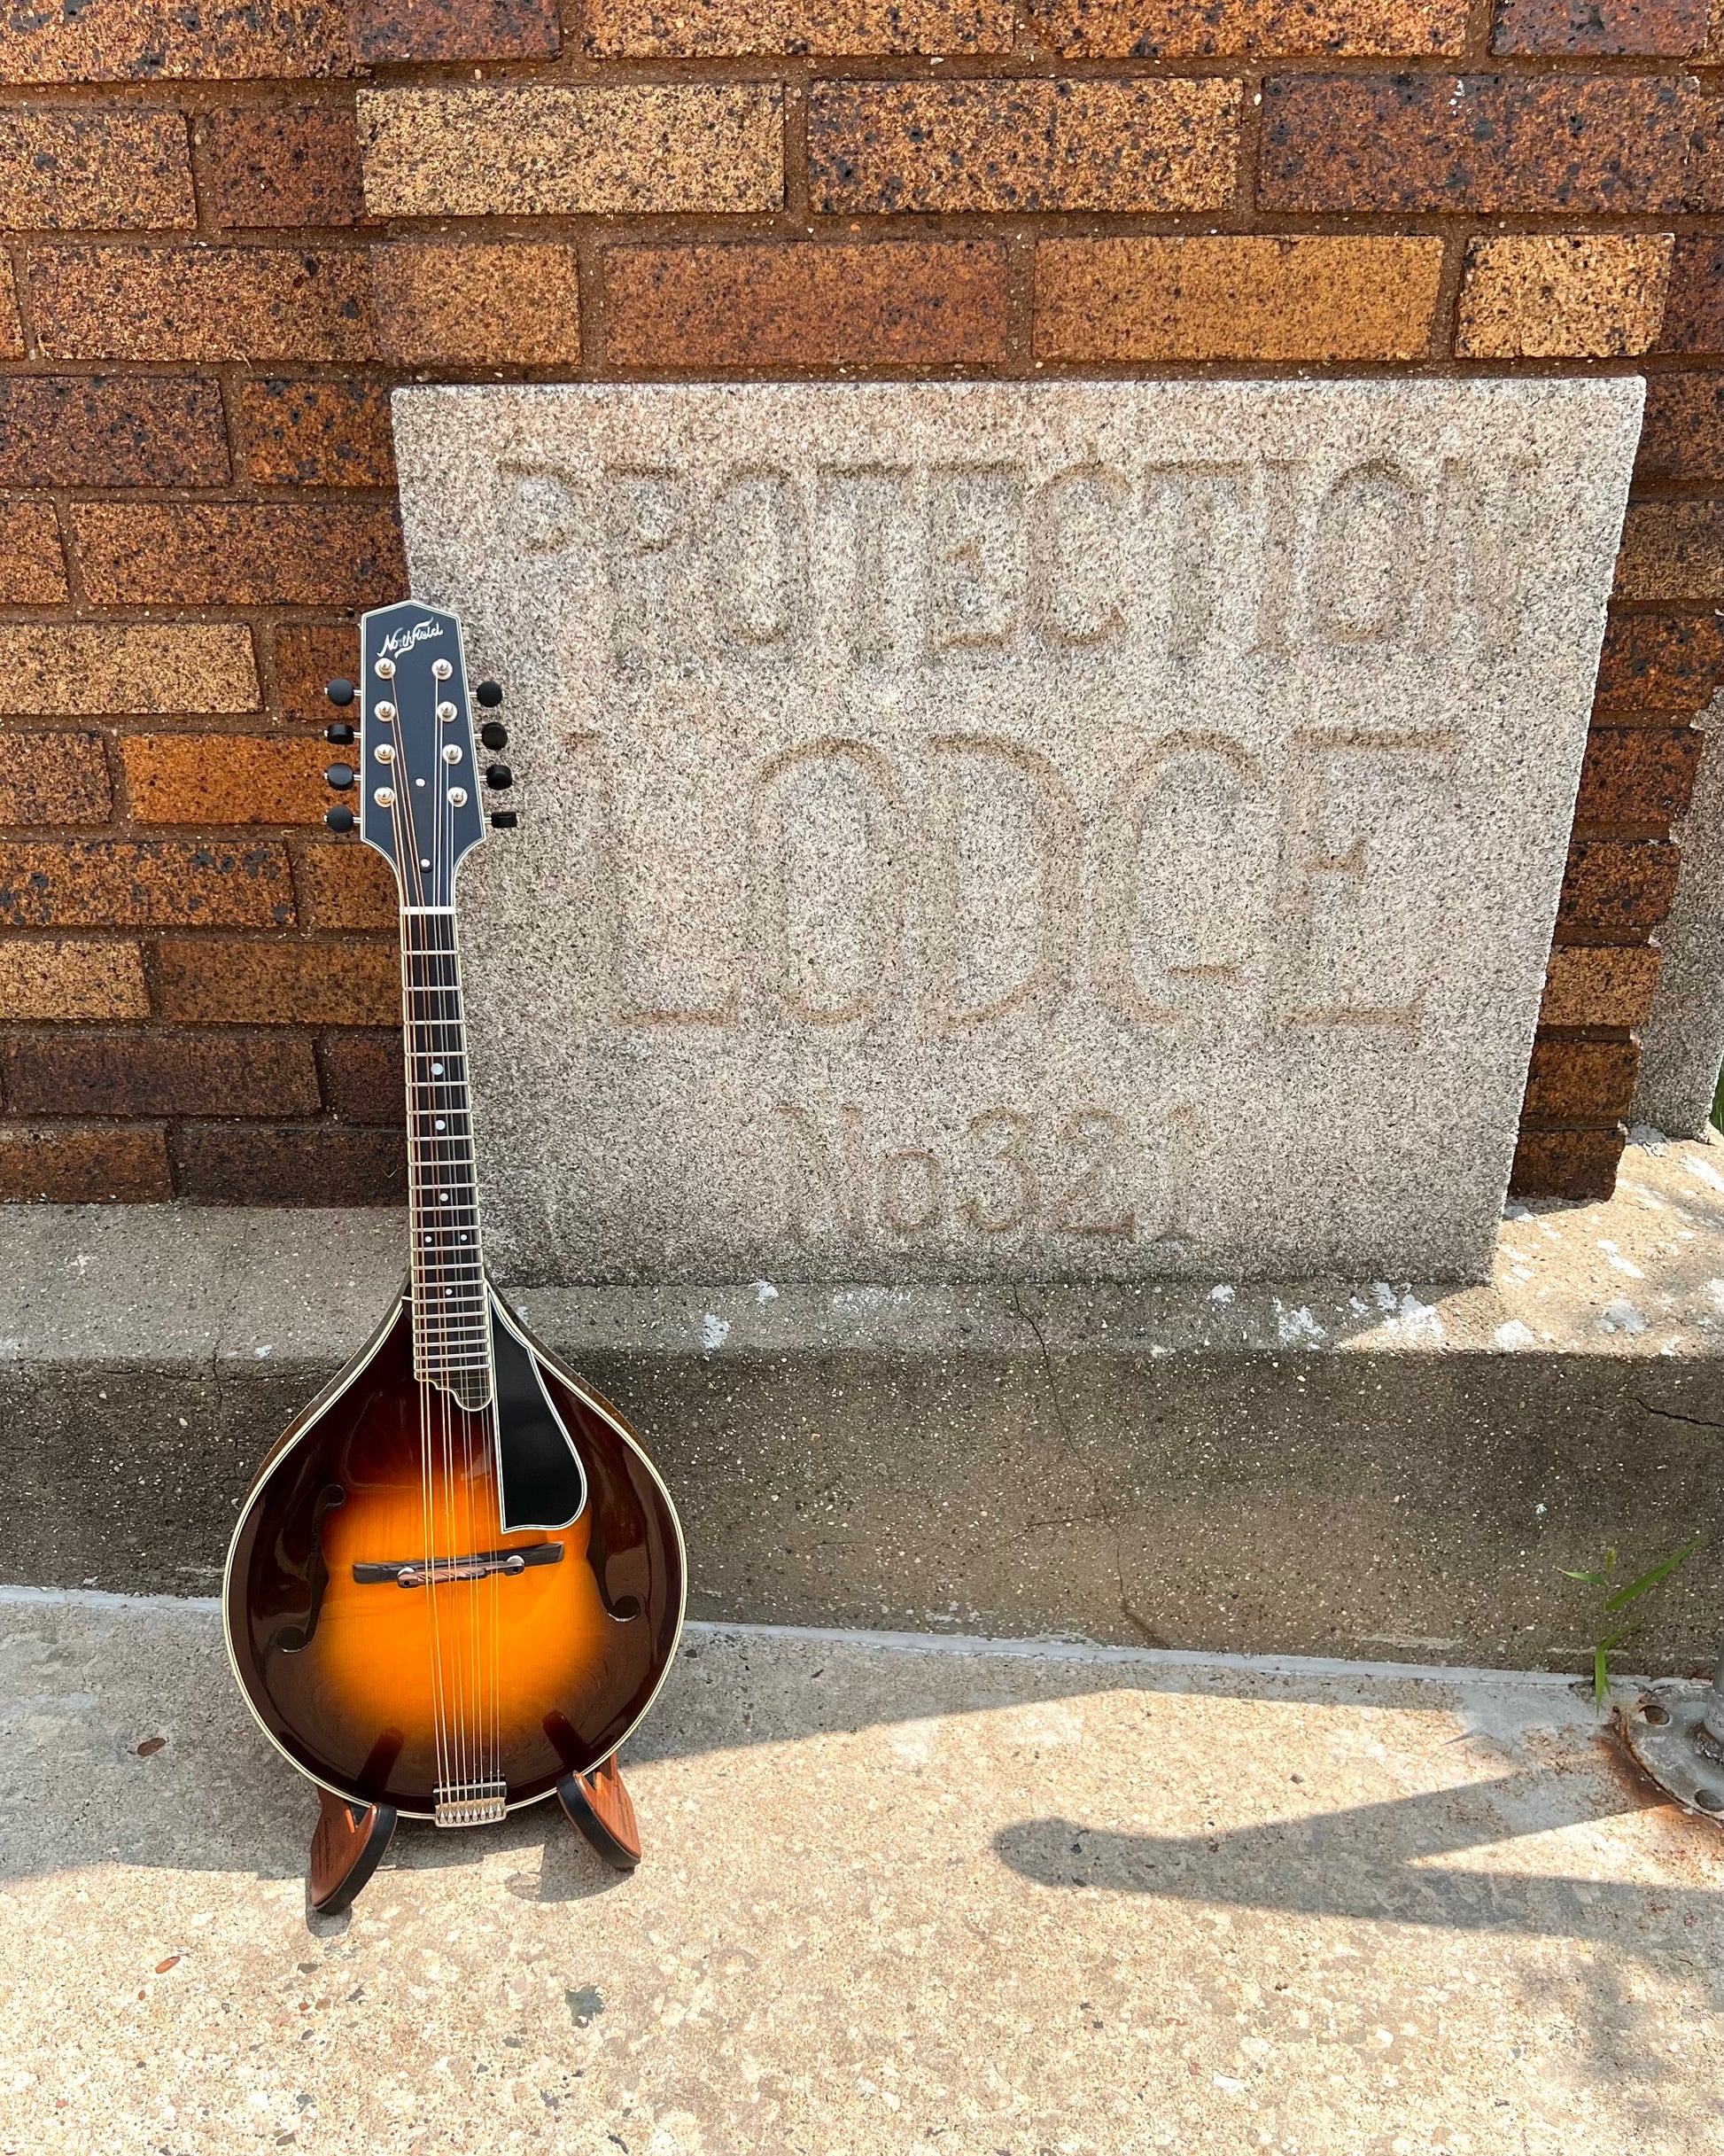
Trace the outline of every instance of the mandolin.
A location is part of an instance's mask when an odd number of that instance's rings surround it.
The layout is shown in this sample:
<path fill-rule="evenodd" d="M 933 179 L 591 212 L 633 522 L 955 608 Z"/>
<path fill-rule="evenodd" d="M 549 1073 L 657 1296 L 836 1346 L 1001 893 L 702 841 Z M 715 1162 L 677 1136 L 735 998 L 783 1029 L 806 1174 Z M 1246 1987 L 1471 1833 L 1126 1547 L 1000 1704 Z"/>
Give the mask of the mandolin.
<path fill-rule="evenodd" d="M 358 703 L 359 728 L 338 716 L 326 737 L 351 756 L 326 774 L 345 801 L 325 821 L 383 854 L 399 884 L 411 1243 L 408 1279 L 368 1342 L 279 1438 L 245 1499 L 229 1553 L 223 1596 L 228 1643 L 241 1690 L 268 1739 L 320 1788 L 322 1812 L 312 1849 L 311 1903 L 322 1912 L 346 1906 L 379 1861 L 400 1815 L 474 1826 L 554 1794 L 602 1856 L 625 1869 L 639 1856 L 639 1833 L 613 1755 L 648 1708 L 672 1662 L 682 1622 L 686 1565 L 679 1521 L 667 1490 L 624 1418 L 540 1344 L 495 1290 L 484 1266 L 454 900 L 457 869 L 486 833 L 486 808 L 513 775 L 497 762 L 480 774 L 460 627 L 453 614 L 407 602 L 363 616 L 361 682 L 329 685 L 338 711 Z M 507 745 L 502 722 L 488 719 L 478 734 L 488 751 Z M 485 681 L 475 691 L 481 707 L 501 704 L 501 689 Z M 490 825 L 513 829 L 516 813 L 496 806 Z"/>

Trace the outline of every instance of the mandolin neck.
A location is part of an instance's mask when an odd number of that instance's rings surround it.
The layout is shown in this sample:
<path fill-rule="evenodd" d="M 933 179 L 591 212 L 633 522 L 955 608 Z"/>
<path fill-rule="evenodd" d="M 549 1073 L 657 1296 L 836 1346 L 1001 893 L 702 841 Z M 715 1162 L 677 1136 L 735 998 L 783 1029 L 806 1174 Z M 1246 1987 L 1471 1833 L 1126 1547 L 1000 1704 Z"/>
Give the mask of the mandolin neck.
<path fill-rule="evenodd" d="M 403 908 L 400 915 L 412 1257 L 411 1269 L 415 1371 L 420 1380 L 443 1387 L 462 1407 L 478 1408 L 491 1396 L 492 1358 L 470 1103 L 466 1034 L 454 910 L 450 907 Z"/>

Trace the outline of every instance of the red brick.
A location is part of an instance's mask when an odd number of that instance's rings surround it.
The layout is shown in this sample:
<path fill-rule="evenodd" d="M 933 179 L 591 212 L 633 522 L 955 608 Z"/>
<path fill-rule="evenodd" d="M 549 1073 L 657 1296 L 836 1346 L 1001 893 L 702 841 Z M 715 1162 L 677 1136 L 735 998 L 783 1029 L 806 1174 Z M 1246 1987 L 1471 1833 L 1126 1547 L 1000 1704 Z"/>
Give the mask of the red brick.
<path fill-rule="evenodd" d="M 388 389 L 384 385 L 361 381 L 267 379 L 243 383 L 239 391 L 239 424 L 249 477 L 263 485 L 387 487 L 395 484 Z"/>
<path fill-rule="evenodd" d="M 1013 11 L 1009 0 L 587 0 L 585 14 L 586 50 L 593 54 L 704 58 L 749 54 L 812 54 L 827 56 L 907 54 L 954 55 L 1008 52 L 1013 39 Z"/>
<path fill-rule="evenodd" d="M 150 1006 L 138 946 L 131 942 L 14 937 L 0 939 L 0 1019 L 17 1021 L 48 1019 L 62 1023 L 148 1017 Z"/>
<path fill-rule="evenodd" d="M 405 1204 L 407 1193 L 406 1150 L 402 1136 L 397 1132 L 322 1123 L 304 1126 L 203 1123 L 182 1126 L 173 1134 L 171 1144 L 178 1195 L 190 1203 L 328 1206 Z"/>
<path fill-rule="evenodd" d="M 408 243 L 379 246 L 373 254 L 373 276 L 381 347 L 387 355 L 406 363 L 559 365 L 578 363 L 580 354 L 578 260 L 573 247 L 558 245 Z"/>
<path fill-rule="evenodd" d="M 332 1112 L 347 1122 L 393 1126 L 405 1124 L 405 1081 L 401 1032 L 380 1031 L 332 1034 L 324 1040 L 322 1049 L 325 1099 Z"/>
<path fill-rule="evenodd" d="M 1228 206 L 1235 195 L 1240 86 L 1221 80 L 1114 82 L 1031 79 L 924 83 L 827 83 L 813 85 L 807 98 L 810 189 L 814 208 L 828 213 L 1213 210 Z"/>
<path fill-rule="evenodd" d="M 53 505 L 38 502 L 0 502 L 0 605 L 51 605 L 65 602 L 67 593 L 63 553 Z"/>
<path fill-rule="evenodd" d="M 1257 201 L 1265 207 L 1287 211 L 1578 211 L 1617 215 L 1680 209 L 1686 197 L 1691 136 L 1700 110 L 1697 85 L 1663 77 L 1433 75 L 1299 75 L 1269 79 L 1264 84 Z"/>
<path fill-rule="evenodd" d="M 0 226 L 11 230 L 190 227 L 197 222 L 185 118 L 175 111 L 83 108 L 14 107 L 0 112 Z"/>
<path fill-rule="evenodd" d="M 160 1131 L 107 1126 L 86 1128 L 66 1125 L 39 1128 L 0 1123 L 0 1202 L 68 1203 L 167 1202 L 173 1195 L 164 1140 Z"/>
<path fill-rule="evenodd" d="M 1491 48 L 1495 54 L 1519 55 L 1690 57 L 1705 51 L 1707 30 L 1707 0 L 1499 0 Z"/>
<path fill-rule="evenodd" d="M 215 825 L 308 824 L 319 822 L 333 798 L 322 774 L 337 752 L 320 741 L 295 736 L 255 736 L 166 734 L 122 737 L 120 746 L 133 816 L 140 823 Z"/>
<path fill-rule="evenodd" d="M 351 35 L 356 57 L 365 64 L 400 61 L 445 61 L 551 58 L 561 50 L 560 25 L 556 0 L 352 0 Z"/>
<path fill-rule="evenodd" d="M 392 507 L 338 503 L 80 504 L 72 512 L 87 593 L 97 604 L 284 605 L 377 606 L 405 595 L 408 582 L 398 514 Z"/>
<path fill-rule="evenodd" d="M 46 359 L 350 362 L 374 356 L 369 265 L 366 253 L 236 245 L 203 248 L 43 248 L 32 251 L 29 276 L 38 346 Z"/>
<path fill-rule="evenodd" d="M 30 486 L 208 486 L 228 479 L 229 470 L 221 395 L 217 384 L 195 378 L 97 377 L 14 377 L 0 379 L 0 485 Z"/>
<path fill-rule="evenodd" d="M 321 1100 L 311 1044 L 306 1037 L 218 1034 L 34 1034 L 13 1039 L 4 1051 L 5 1099 L 13 1112 L 82 1117 L 294 1117 L 317 1114 Z"/>
<path fill-rule="evenodd" d="M 1643 1024 L 1650 1016 L 1659 969 L 1659 953 L 1656 946 L 1559 946 L 1550 953 L 1539 1017 L 1540 1026 L 1633 1028 Z"/>
<path fill-rule="evenodd" d="M 1658 350 L 1690 354 L 1716 354 L 1724 350 L 1724 238 L 1703 235 L 1678 236 L 1674 251 L 1671 276 Z"/>
<path fill-rule="evenodd" d="M 76 84 L 86 82 L 328 76 L 350 72 L 353 64 L 344 0 L 57 0 L 58 4 L 13 9 L 0 33 L 0 82 Z"/>
<path fill-rule="evenodd" d="M 617 247 L 605 252 L 606 359 L 614 367 L 662 370 L 860 364 L 912 366 L 999 362 L 1006 353 L 1007 289 L 1006 248 L 993 242 L 884 241 L 860 245 L 733 244 Z"/>
<path fill-rule="evenodd" d="M 317 930 L 396 930 L 399 919 L 400 892 L 391 868 L 375 851 L 354 841 L 307 846 L 299 860 L 299 883 L 306 925 Z"/>
<path fill-rule="evenodd" d="M 201 938 L 163 941 L 159 954 L 163 1016 L 182 1023 L 357 1027 L 399 1025 L 401 1008 L 400 953 L 398 945 Z"/>
<path fill-rule="evenodd" d="M 1575 811 L 1577 821 L 1666 825 L 1687 810 L 1705 738 L 1695 728 L 1646 727 L 1595 728 L 1588 736 Z"/>
<path fill-rule="evenodd" d="M 1633 1101 L 1639 1052 L 1634 1041 L 1596 1042 L 1540 1038 L 1534 1042 L 1524 1111 L 1528 1117 L 1560 1121 L 1614 1120 L 1627 1114 Z"/>
<path fill-rule="evenodd" d="M 274 634 L 273 652 L 278 704 L 285 716 L 315 723 L 321 730 L 336 714 L 323 694 L 328 681 L 336 677 L 356 679 L 360 663 L 358 628 L 350 624 L 340 626 L 296 626 L 278 627 Z"/>
<path fill-rule="evenodd" d="M 1522 1131 L 1518 1143 L 1509 1187 L 1518 1196 L 1545 1196 L 1575 1200 L 1609 1199 L 1614 1189 L 1618 1165 L 1626 1142 L 1626 1131 L 1619 1125 L 1610 1130 L 1563 1132 Z"/>
<path fill-rule="evenodd" d="M 1635 472 L 1636 481 L 1724 481 L 1724 373 L 1656 374 L 1648 378 L 1645 409 Z"/>
<path fill-rule="evenodd" d="M 23 927 L 88 926 L 282 926 L 292 920 L 292 899 L 285 851 L 278 843 L 178 840 L 130 841 L 105 839 L 77 841 L 0 841 L 0 923 Z"/>
<path fill-rule="evenodd" d="M 112 796 L 102 737 L 95 732 L 60 731 L 0 735 L 0 824 L 17 826 L 105 822 L 112 810 Z"/>
<path fill-rule="evenodd" d="M 1661 614 L 1625 615 L 1613 611 L 1608 623 L 1601 658 L 1596 693 L 1599 704 L 1690 712 L 1703 709 L 1724 676 L 1724 646 L 1717 619 Z"/>
<path fill-rule="evenodd" d="M 1571 844 L 1558 904 L 1557 930 L 1621 937 L 1656 928 L 1668 915 L 1681 860 L 1678 847 L 1666 840 L 1576 839 Z"/>
<path fill-rule="evenodd" d="M 346 105 L 304 105 L 289 106 L 240 106 L 210 114 L 208 139 L 216 221 L 222 227 L 274 228 L 351 225 L 365 214 L 359 152 L 353 113 Z"/>

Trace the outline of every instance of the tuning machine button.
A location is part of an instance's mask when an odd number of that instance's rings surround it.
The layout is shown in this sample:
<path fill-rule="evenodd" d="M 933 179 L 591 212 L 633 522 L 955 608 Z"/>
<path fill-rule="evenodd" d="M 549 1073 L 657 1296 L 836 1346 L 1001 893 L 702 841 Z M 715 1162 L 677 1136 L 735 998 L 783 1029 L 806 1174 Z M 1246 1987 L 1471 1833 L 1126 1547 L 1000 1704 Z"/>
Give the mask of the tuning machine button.
<path fill-rule="evenodd" d="M 356 693 L 353 682 L 344 677 L 336 677 L 326 684 L 325 694 L 330 703 L 338 707 L 345 708 L 353 703 Z"/>
<path fill-rule="evenodd" d="M 485 774 L 486 786 L 493 790 L 504 790 L 511 787 L 515 780 L 511 767 L 505 764 L 498 763 L 487 767 Z"/>
<path fill-rule="evenodd" d="M 507 728 L 500 720 L 487 720 L 479 728 L 479 737 L 485 749 L 501 751 L 507 744 L 509 737 Z"/>
<path fill-rule="evenodd" d="M 324 775 L 330 787 L 338 791 L 347 790 L 354 785 L 356 774 L 353 767 L 345 762 L 335 762 L 326 768 Z"/>
<path fill-rule="evenodd" d="M 518 813 L 510 808 L 490 813 L 489 821 L 493 828 L 498 829 L 513 829 L 518 827 Z"/>
<path fill-rule="evenodd" d="M 353 744 L 355 739 L 355 731 L 352 724 L 344 720 L 337 720 L 324 729 L 324 739 L 332 745 L 347 746 Z"/>
<path fill-rule="evenodd" d="M 323 820 L 330 829 L 339 834 L 347 834 L 354 829 L 355 820 L 353 811 L 345 804 L 334 806 L 326 813 Z"/>
<path fill-rule="evenodd" d="M 503 691 L 501 686 L 493 680 L 485 680 L 478 684 L 474 693 L 478 702 L 485 708 L 494 709 L 503 703 Z"/>

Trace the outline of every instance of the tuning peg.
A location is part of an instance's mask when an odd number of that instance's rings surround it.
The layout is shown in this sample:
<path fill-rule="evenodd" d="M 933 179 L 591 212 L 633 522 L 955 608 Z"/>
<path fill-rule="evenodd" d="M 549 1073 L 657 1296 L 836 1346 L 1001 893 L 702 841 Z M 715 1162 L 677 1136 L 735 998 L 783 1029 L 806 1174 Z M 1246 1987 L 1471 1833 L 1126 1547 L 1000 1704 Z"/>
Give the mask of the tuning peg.
<path fill-rule="evenodd" d="M 324 775 L 328 783 L 338 791 L 344 791 L 353 787 L 355 782 L 355 773 L 353 767 L 344 762 L 336 762 L 327 767 Z"/>
<path fill-rule="evenodd" d="M 338 707 L 345 707 L 353 704 L 356 693 L 354 684 L 346 677 L 335 677 L 326 686 L 325 694 L 330 703 Z"/>
<path fill-rule="evenodd" d="M 324 729 L 324 739 L 334 746 L 349 746 L 355 741 L 355 730 L 350 722 L 338 720 L 332 723 Z"/>
<path fill-rule="evenodd" d="M 354 828 L 355 819 L 353 810 L 345 805 L 338 805 L 327 811 L 323 820 L 327 827 L 331 830 L 339 834 L 350 833 Z"/>
<path fill-rule="evenodd" d="M 489 821 L 493 828 L 498 829 L 513 829 L 518 827 L 518 813 L 512 810 L 501 810 L 490 813 Z"/>
<path fill-rule="evenodd" d="M 487 767 L 485 775 L 486 785 L 493 790 L 502 790 L 511 787 L 514 782 L 512 769 L 506 764 L 497 763 Z"/>
<path fill-rule="evenodd" d="M 500 751 L 506 746 L 509 738 L 507 728 L 499 720 L 490 720 L 484 723 L 479 729 L 479 738 L 485 748 L 493 751 Z"/>
<path fill-rule="evenodd" d="M 503 703 L 503 691 L 501 686 L 493 680 L 485 680 L 478 684 L 474 693 L 478 703 L 485 708 L 496 708 Z"/>

